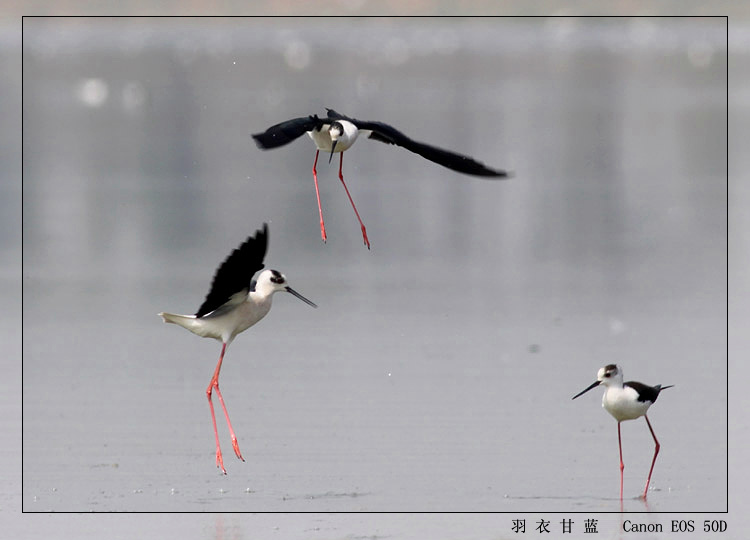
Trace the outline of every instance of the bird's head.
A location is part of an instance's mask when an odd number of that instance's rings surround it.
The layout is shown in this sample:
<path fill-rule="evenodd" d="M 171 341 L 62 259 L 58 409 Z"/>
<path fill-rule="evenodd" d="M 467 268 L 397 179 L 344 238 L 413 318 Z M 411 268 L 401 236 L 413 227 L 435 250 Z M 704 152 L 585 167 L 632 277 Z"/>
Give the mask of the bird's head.
<path fill-rule="evenodd" d="M 311 306 L 317 308 L 317 305 L 292 289 L 287 283 L 286 277 L 276 270 L 265 269 L 258 277 L 255 290 L 267 296 L 269 296 L 276 292 L 287 292 L 291 294 Z"/>
<path fill-rule="evenodd" d="M 585 389 L 571 399 L 575 399 L 592 389 L 600 385 L 608 386 L 612 385 L 621 386 L 623 381 L 623 377 L 622 370 L 616 364 L 610 364 L 599 369 L 597 375 L 597 380 Z"/>
<path fill-rule="evenodd" d="M 622 384 L 623 378 L 622 370 L 616 364 L 610 364 L 599 369 L 597 375 L 597 381 L 606 386 L 614 384 Z"/>
<path fill-rule="evenodd" d="M 336 146 L 340 137 L 344 136 L 344 127 L 341 122 L 335 121 L 329 126 L 328 132 L 332 142 L 331 151 L 329 158 L 329 163 L 331 162 Z"/>
<path fill-rule="evenodd" d="M 329 135 L 332 141 L 335 142 L 344 134 L 344 128 L 343 124 L 339 121 L 334 121 L 336 122 L 332 122 L 328 130 Z"/>

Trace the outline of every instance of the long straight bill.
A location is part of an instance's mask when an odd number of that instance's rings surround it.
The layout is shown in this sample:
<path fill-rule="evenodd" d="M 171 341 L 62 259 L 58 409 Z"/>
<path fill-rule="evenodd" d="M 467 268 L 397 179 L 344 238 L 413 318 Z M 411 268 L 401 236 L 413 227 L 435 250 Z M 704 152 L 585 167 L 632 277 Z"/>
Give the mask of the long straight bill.
<path fill-rule="evenodd" d="M 332 146 L 331 151 L 329 158 L 329 164 L 331 163 L 335 148 L 337 144 L 337 140 L 336 140 L 332 142 Z"/>
<path fill-rule="evenodd" d="M 578 397 L 591 390 L 599 385 L 600 385 L 601 381 L 597 381 L 593 383 L 588 387 L 579 393 L 575 395 L 572 399 L 576 399 Z"/>
<path fill-rule="evenodd" d="M 319 307 L 314 303 L 300 294 L 290 287 L 286 286 L 286 291 L 311 306 L 315 308 Z"/>

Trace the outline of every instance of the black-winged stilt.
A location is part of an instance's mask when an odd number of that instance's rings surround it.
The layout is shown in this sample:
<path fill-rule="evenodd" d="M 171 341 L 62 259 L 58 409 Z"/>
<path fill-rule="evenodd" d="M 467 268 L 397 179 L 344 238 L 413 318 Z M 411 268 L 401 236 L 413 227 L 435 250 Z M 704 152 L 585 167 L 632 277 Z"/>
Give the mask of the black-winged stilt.
<path fill-rule="evenodd" d="M 470 157 L 413 140 L 392 126 L 378 121 L 362 121 L 338 113 L 331 109 L 327 109 L 327 119 L 322 119 L 315 115 L 291 119 L 269 127 L 265 132 L 252 135 L 258 147 L 265 150 L 279 147 L 289 143 L 306 133 L 311 137 L 317 148 L 313 169 L 313 173 L 320 218 L 321 237 L 325 243 L 327 237 L 324 224 L 318 186 L 316 167 L 320 150 L 330 152 L 329 164 L 334 153 L 340 153 L 339 177 L 345 189 L 361 227 L 364 242 L 369 249 L 370 245 L 366 230 L 343 178 L 343 152 L 352 146 L 360 133 L 365 133 L 372 139 L 389 144 L 400 146 L 438 164 L 458 172 L 470 175 L 492 178 L 506 178 L 510 175 L 506 171 L 491 169 Z"/>
<path fill-rule="evenodd" d="M 212 400 L 212 390 L 216 391 L 228 425 L 234 451 L 238 458 L 244 461 L 219 388 L 219 375 L 226 349 L 236 336 L 261 320 L 271 309 L 272 297 L 275 292 L 284 291 L 290 293 L 314 308 L 318 306 L 288 286 L 284 275 L 275 270 L 267 269 L 259 274 L 257 281 L 252 280 L 253 275 L 264 268 L 263 262 L 267 248 L 268 229 L 265 223 L 263 229 L 256 232 L 254 237 L 250 237 L 229 255 L 216 271 L 209 293 L 195 315 L 180 315 L 163 312 L 159 314 L 165 322 L 179 325 L 202 337 L 217 339 L 222 342 L 220 357 L 206 392 L 210 408 L 216 441 L 216 465 L 225 473 Z"/>
<path fill-rule="evenodd" d="M 651 476 L 660 446 L 646 413 L 650 407 L 657 399 L 662 390 L 673 387 L 675 385 L 661 386 L 663 385 L 649 386 L 635 381 L 623 382 L 623 373 L 619 366 L 612 364 L 599 368 L 596 381 L 571 399 L 575 399 L 585 393 L 601 384 L 606 387 L 602 400 L 602 406 L 618 421 L 618 439 L 620 458 L 620 499 L 623 499 L 623 476 L 624 464 L 622 458 L 622 449 L 620 427 L 622 421 L 637 419 L 642 416 L 645 418 L 655 444 L 655 450 L 642 498 L 646 499 Z"/>

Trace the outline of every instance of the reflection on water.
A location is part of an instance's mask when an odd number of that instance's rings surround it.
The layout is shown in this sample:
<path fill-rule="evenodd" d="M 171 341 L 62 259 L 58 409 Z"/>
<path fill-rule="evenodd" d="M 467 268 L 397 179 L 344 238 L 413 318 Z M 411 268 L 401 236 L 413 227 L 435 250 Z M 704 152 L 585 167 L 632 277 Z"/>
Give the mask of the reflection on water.
<path fill-rule="evenodd" d="M 726 463 L 726 155 L 724 26 L 711 20 L 365 20 L 342 26 L 337 20 L 263 20 L 33 19 L 24 21 L 24 510 L 101 510 L 394 510 L 409 502 L 414 510 L 609 510 L 618 485 L 605 435 L 615 432 L 593 396 L 587 406 L 571 408 L 568 399 L 599 366 L 617 361 L 638 381 L 676 383 L 678 388 L 657 414 L 663 452 L 653 482 L 663 491 L 650 502 L 657 511 L 718 511 L 726 506 L 726 467 L 707 468 L 700 463 Z M 231 404 L 242 445 L 253 448 L 248 464 L 230 463 L 228 479 L 213 477 L 210 428 L 204 395 L 217 347 L 159 324 L 156 312 L 197 310 L 219 260 L 264 221 L 271 223 L 268 263 L 322 307 L 313 312 L 279 298 L 271 316 L 239 338 L 227 355 L 224 396 Z M 333 165 L 317 165 L 329 242 L 321 244 L 312 176 L 313 144 L 303 139 L 270 153 L 257 150 L 249 135 L 285 118 L 323 112 L 326 106 L 356 117 L 384 120 L 414 137 L 516 172 L 512 180 L 496 182 L 460 176 L 403 150 L 364 140 L 347 152 L 346 180 L 368 231 L 373 250 L 363 248 L 359 228 Z M 629 470 L 636 476 L 648 468 L 648 431 L 628 423 Z M 718 399 L 697 405 L 691 402 L 694 385 L 709 386 Z M 367 493 L 362 497 L 303 497 L 311 493 Z M 700 433 L 684 428 L 688 420 L 711 419 Z M 67 489 L 34 501 L 54 483 Z M 118 463 L 118 468 L 89 469 L 90 463 Z"/>

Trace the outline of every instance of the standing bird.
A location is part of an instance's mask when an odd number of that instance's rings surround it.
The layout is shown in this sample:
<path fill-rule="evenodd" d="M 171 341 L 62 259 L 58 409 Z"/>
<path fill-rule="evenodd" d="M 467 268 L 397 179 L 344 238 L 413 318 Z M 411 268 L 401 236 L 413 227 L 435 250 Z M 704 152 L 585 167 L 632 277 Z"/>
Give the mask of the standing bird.
<path fill-rule="evenodd" d="M 321 237 L 324 243 L 327 239 L 319 194 L 316 167 L 320 150 L 330 152 L 329 164 L 334 153 L 340 153 L 339 177 L 345 189 L 361 227 L 364 242 L 369 250 L 370 244 L 366 230 L 342 176 L 343 152 L 352 146 L 360 133 L 366 134 L 372 139 L 389 144 L 400 146 L 438 164 L 458 172 L 475 176 L 501 178 L 506 178 L 510 175 L 506 171 L 491 169 L 470 157 L 413 140 L 392 126 L 378 121 L 361 121 L 338 113 L 331 109 L 327 109 L 327 119 L 321 119 L 316 115 L 291 119 L 269 127 L 265 132 L 252 135 L 258 147 L 265 150 L 279 147 L 289 143 L 306 133 L 311 137 L 317 148 L 312 171 L 314 179 L 320 218 Z"/>
<path fill-rule="evenodd" d="M 221 341 L 222 345 L 220 356 L 213 375 L 206 390 L 216 439 L 216 465 L 226 475 L 220 447 L 212 399 L 212 390 L 216 391 L 227 422 L 234 451 L 238 458 L 244 461 L 219 388 L 219 375 L 226 349 L 236 336 L 261 320 L 271 309 L 272 297 L 275 292 L 284 291 L 290 293 L 314 308 L 318 306 L 288 286 L 284 275 L 275 270 L 268 269 L 259 274 L 257 282 L 251 279 L 253 275 L 264 268 L 263 262 L 267 248 L 268 229 L 265 223 L 263 229 L 256 232 L 254 237 L 250 237 L 229 255 L 216 271 L 209 293 L 195 315 L 180 315 L 163 312 L 159 314 L 166 323 L 174 323 L 202 337 L 208 337 Z"/>
<path fill-rule="evenodd" d="M 618 421 L 618 439 L 620 459 L 620 499 L 623 499 L 623 476 L 624 464 L 622 458 L 622 451 L 620 425 L 622 421 L 635 419 L 644 416 L 655 443 L 655 450 L 642 499 L 646 499 L 651 476 L 660 446 L 646 413 L 649 408 L 657 399 L 661 391 L 674 386 L 674 385 L 663 386 L 659 385 L 649 386 L 639 382 L 623 382 L 623 373 L 619 366 L 611 364 L 599 369 L 596 381 L 571 399 L 575 399 L 602 383 L 606 388 L 602 400 L 602 406 Z"/>

